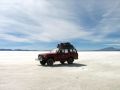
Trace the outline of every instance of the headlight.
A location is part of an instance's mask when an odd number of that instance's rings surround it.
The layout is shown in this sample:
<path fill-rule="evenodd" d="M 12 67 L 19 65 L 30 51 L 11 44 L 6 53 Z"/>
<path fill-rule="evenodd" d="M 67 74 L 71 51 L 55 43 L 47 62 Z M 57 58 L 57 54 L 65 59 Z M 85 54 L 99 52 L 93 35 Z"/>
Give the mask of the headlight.
<path fill-rule="evenodd" d="M 42 56 L 39 55 L 38 58 L 40 60 L 42 60 Z"/>

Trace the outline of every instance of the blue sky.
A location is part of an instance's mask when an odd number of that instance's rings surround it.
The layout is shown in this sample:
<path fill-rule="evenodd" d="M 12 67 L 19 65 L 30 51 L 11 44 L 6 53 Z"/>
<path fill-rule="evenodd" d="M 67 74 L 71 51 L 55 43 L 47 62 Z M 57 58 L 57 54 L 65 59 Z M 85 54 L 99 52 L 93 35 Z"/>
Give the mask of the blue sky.
<path fill-rule="evenodd" d="M 97 49 L 107 47 L 115 47 L 120 48 L 120 0 L 1 0 L 0 3 L 0 48 L 5 48 L 18 49 L 16 48 L 25 49 L 37 49 L 42 50 L 47 49 L 51 49 L 55 47 L 57 43 L 64 42 L 70 42 L 75 45 L 77 49 L 82 50 L 86 50 Z"/>

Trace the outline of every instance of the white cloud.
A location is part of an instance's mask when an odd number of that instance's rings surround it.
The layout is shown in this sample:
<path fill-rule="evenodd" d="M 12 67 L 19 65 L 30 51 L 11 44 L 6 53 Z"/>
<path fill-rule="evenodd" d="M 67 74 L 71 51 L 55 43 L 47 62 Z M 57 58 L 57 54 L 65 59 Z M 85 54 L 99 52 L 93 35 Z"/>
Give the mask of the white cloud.
<path fill-rule="evenodd" d="M 120 20 L 120 2 L 119 0 L 113 1 L 115 0 L 102 0 L 98 2 L 97 5 L 99 6 L 94 7 L 97 9 L 98 7 L 100 11 L 92 12 L 92 14 L 95 13 L 103 12 L 101 14 L 101 18 L 102 19 L 98 20 L 98 22 L 94 28 L 92 28 L 93 31 L 91 32 L 94 32 L 94 35 L 90 37 L 93 41 L 98 42 L 111 42 L 115 40 L 108 37 L 110 35 L 108 34 L 119 33 L 120 31 L 120 24 L 119 26 Z M 95 9 L 93 8 L 92 8 L 93 10 Z"/>
<path fill-rule="evenodd" d="M 93 0 L 85 0 L 87 1 L 77 0 L 73 1 L 73 0 L 26 0 L 1 0 L 0 3 L 0 34 L 0 38 L 4 40 L 8 40 L 18 42 L 22 42 L 43 41 L 47 42 L 56 41 L 64 41 L 78 38 L 81 39 L 89 40 L 95 42 L 107 41 L 106 40 L 108 35 L 114 32 L 119 32 L 120 28 L 119 22 L 120 10 L 119 0 L 113 1 L 115 0 L 103 0 L 99 1 Z M 23 37 L 17 36 L 17 34 L 15 35 L 10 34 L 11 32 L 14 33 L 20 33 L 26 35 Z M 91 25 L 92 23 L 92 27 L 88 29 L 87 25 Z M 90 20 L 90 22 L 89 22 L 85 20 Z"/>
<path fill-rule="evenodd" d="M 68 40 L 78 38 L 83 38 L 92 33 L 90 33 L 86 31 L 83 30 L 85 29 L 75 23 L 66 19 L 66 15 L 72 14 L 67 11 L 63 10 L 65 9 L 58 8 L 53 5 L 49 1 L 45 0 L 38 1 L 32 0 L 28 0 L 26 1 L 22 0 L 18 2 L 13 2 L 12 7 L 9 7 L 5 10 L 1 10 L 3 15 L 0 15 L 2 25 L 0 25 L 0 30 L 2 34 L 0 37 L 3 39 L 8 40 L 19 42 L 40 41 L 59 41 Z M 13 35 L 10 35 L 10 32 L 22 33 L 26 35 L 26 37 L 25 38 Z M 9 6 L 9 1 L 5 1 L 7 2 L 4 2 L 5 8 L 8 4 Z M 18 4 L 15 4 L 16 3 Z"/>
<path fill-rule="evenodd" d="M 13 41 L 16 42 L 28 42 L 29 40 L 25 38 L 19 38 L 12 35 L 4 34 L 0 34 L 0 39 Z"/>
<path fill-rule="evenodd" d="M 71 22 L 70 22 L 63 20 L 55 19 L 57 20 L 52 19 L 48 21 L 43 23 L 43 28 L 41 28 L 45 31 L 39 36 L 43 36 L 45 39 L 47 37 L 52 40 L 58 40 L 62 41 L 63 40 L 67 40 L 77 38 L 83 38 L 88 35 L 89 35 L 91 34 L 85 31 L 84 30 L 84 29 L 77 25 Z"/>

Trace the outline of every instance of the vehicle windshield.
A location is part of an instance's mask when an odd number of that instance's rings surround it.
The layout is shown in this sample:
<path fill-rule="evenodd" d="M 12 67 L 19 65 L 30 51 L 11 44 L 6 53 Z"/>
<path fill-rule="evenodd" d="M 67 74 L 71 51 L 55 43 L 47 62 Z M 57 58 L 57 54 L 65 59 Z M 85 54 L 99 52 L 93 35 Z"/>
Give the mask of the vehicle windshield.
<path fill-rule="evenodd" d="M 51 53 L 55 53 L 58 52 L 58 48 L 51 50 Z"/>

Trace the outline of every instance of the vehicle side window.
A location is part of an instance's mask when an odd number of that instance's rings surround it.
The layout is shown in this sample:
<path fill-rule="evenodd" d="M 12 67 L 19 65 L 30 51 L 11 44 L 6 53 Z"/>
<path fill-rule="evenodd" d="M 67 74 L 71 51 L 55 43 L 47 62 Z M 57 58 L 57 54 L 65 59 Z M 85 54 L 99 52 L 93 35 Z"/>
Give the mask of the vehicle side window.
<path fill-rule="evenodd" d="M 59 53 L 64 53 L 64 51 L 65 50 L 61 49 L 60 48 Z"/>
<path fill-rule="evenodd" d="M 68 53 L 68 49 L 65 49 L 65 53 Z"/>
<path fill-rule="evenodd" d="M 62 50 L 58 50 L 58 53 L 62 53 Z"/>
<path fill-rule="evenodd" d="M 62 53 L 64 53 L 64 49 L 62 49 Z"/>
<path fill-rule="evenodd" d="M 73 52 L 72 48 L 71 50 L 70 48 L 70 52 Z"/>
<path fill-rule="evenodd" d="M 76 50 L 74 48 L 73 51 L 74 52 L 76 53 Z"/>

